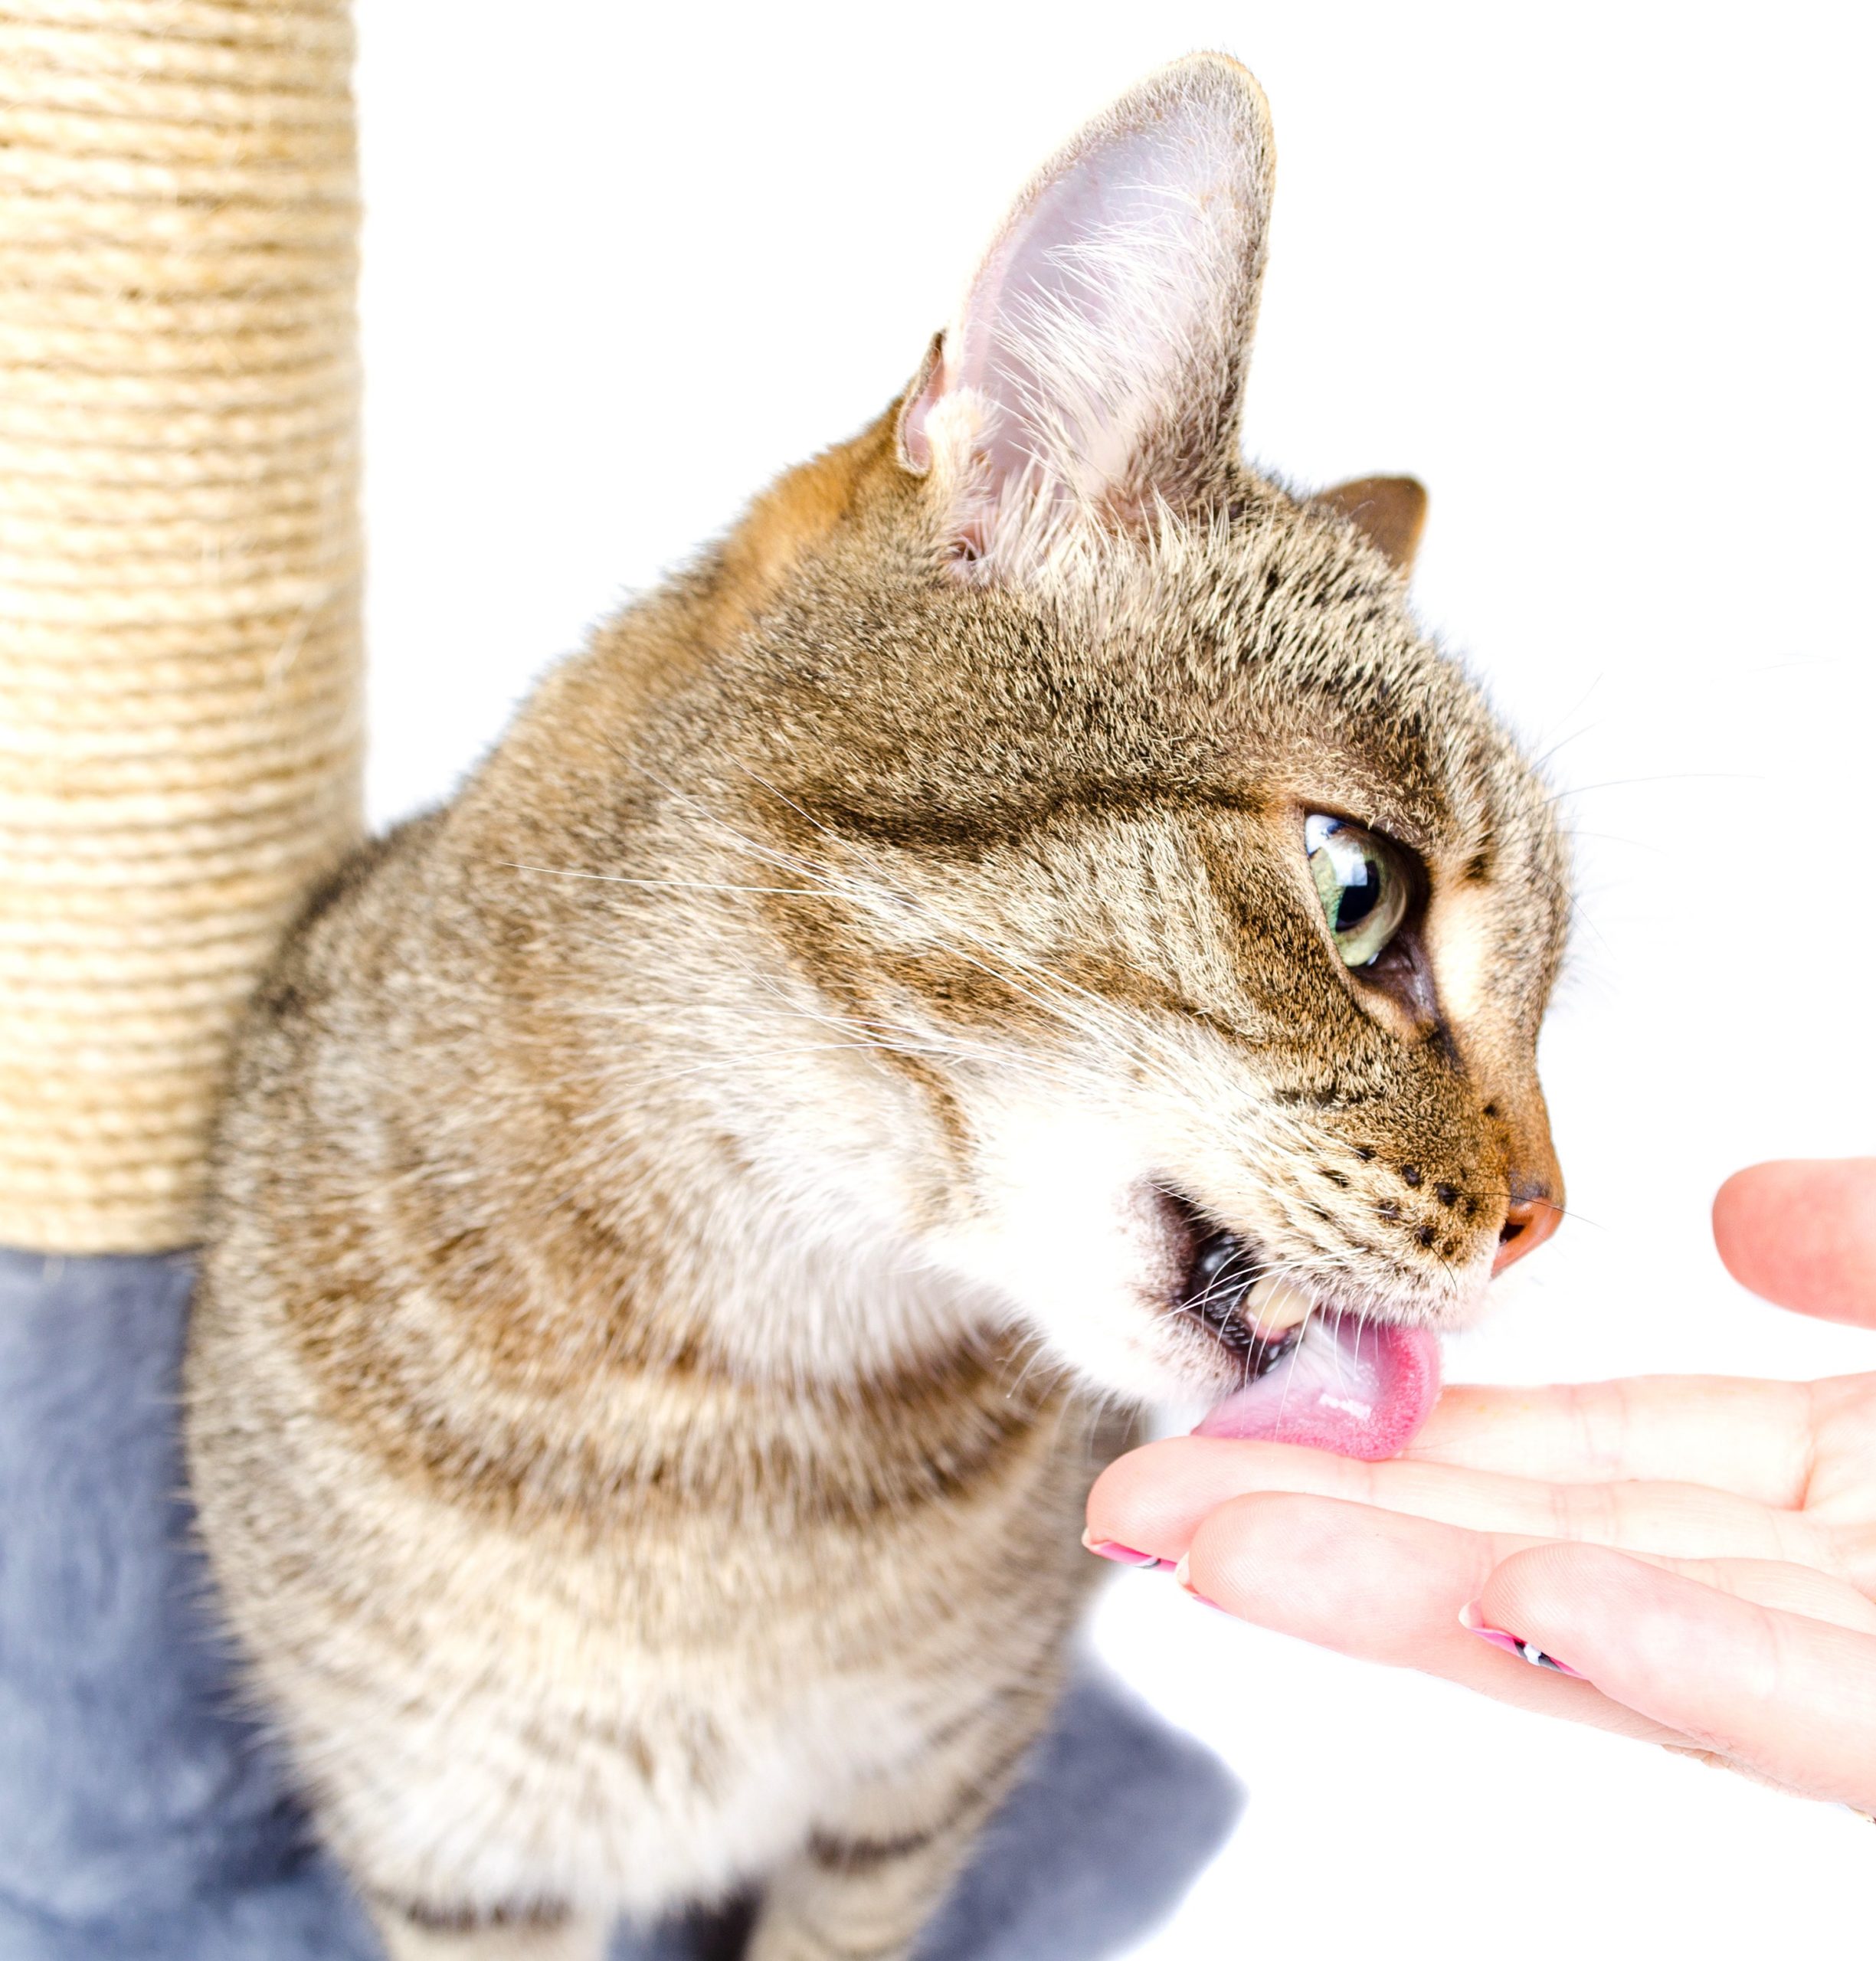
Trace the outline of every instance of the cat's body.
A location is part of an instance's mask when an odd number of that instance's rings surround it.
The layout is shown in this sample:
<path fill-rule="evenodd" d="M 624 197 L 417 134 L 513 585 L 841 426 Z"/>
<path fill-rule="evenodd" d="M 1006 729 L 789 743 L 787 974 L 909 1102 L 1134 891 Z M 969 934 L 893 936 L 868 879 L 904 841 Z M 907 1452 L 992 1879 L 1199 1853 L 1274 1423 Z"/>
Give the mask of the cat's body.
<path fill-rule="evenodd" d="M 1220 1221 L 1343 1308 L 1432 1326 L 1465 1317 L 1532 1193 L 1559 1197 L 1531 1053 L 1561 941 L 1561 858 L 1533 781 L 1469 686 L 1416 633 L 1396 568 L 1357 525 L 1241 470 L 1236 408 L 1262 260 L 1269 139 L 1254 83 L 1210 58 L 1146 83 L 1037 182 L 907 401 L 863 435 L 787 477 L 697 569 L 629 612 L 548 680 L 454 803 L 363 854 L 303 925 L 257 1001 L 221 1134 L 218 1206 L 189 1360 L 191 1473 L 228 1612 L 330 1840 L 361 1881 L 398 1955 L 596 1955 L 605 1920 L 764 1884 L 760 1961 L 902 1955 L 1046 1715 L 1092 1563 L 1077 1544 L 1085 1485 L 1126 1439 L 1131 1401 L 1229 1389 L 1243 1358 L 1177 1307 L 1199 1221 Z M 1302 868 L 1298 812 L 1324 807 L 1403 841 L 1423 884 L 1400 948 L 1351 979 Z M 1106 199 L 1104 268 L 1133 299 L 1092 322 L 1043 310 L 986 370 L 981 347 L 1039 212 L 1085 243 L 1089 183 Z M 1169 281 L 1118 263 L 1144 182 L 1151 250 L 1194 267 L 1190 312 L 1135 354 L 1151 383 L 1098 401 L 1087 382 Z"/>
<path fill-rule="evenodd" d="M 727 945 L 673 918 L 623 994 L 611 964 L 621 895 L 595 868 L 655 860 L 657 846 L 632 820 L 588 858 L 563 833 L 547 848 L 573 878 L 524 873 L 559 823 L 622 784 L 599 719 L 590 757 L 556 756 L 561 811 L 534 779 L 518 836 L 512 742 L 449 814 L 406 827 L 359 865 L 296 940 L 260 1002 L 224 1138 L 223 1219 L 196 1311 L 196 1486 L 234 1620 L 338 1851 L 385 1906 L 434 1919 L 493 1907 L 507 1920 L 593 1904 L 644 1913 L 722 1895 L 798 1859 L 851 1866 L 938 1825 L 967 1832 L 1047 1712 L 1066 1629 L 1094 1568 L 1077 1541 L 1085 1486 L 1125 1436 L 1072 1401 L 1054 1371 L 1023 1370 L 982 1300 L 909 1270 L 904 1253 L 781 1166 L 764 1179 L 735 1068 L 738 1050 L 777 1047 L 772 998 L 713 1000 L 686 981 Z M 609 693 L 616 647 L 552 691 Z M 821 1302 L 827 1324 L 804 1344 L 775 1304 Z"/>

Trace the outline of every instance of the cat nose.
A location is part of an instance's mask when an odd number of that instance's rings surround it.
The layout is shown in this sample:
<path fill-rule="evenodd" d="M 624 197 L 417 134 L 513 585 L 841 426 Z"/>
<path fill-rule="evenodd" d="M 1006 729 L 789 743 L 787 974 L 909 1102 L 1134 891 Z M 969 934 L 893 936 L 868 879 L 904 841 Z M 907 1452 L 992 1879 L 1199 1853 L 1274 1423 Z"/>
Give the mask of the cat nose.
<path fill-rule="evenodd" d="M 1553 1235 L 1563 1217 L 1560 1191 L 1554 1198 L 1549 1186 L 1522 1183 L 1514 1177 L 1511 1185 L 1511 1203 L 1508 1205 L 1492 1270 L 1495 1276 L 1539 1247 Z"/>

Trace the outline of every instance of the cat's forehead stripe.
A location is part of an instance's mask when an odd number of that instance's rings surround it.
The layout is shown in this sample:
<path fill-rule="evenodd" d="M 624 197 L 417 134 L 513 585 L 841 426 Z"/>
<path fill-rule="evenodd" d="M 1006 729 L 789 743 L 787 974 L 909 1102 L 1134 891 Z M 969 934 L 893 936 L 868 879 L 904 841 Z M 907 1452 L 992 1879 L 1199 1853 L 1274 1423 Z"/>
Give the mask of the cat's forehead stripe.
<path fill-rule="evenodd" d="M 973 784 L 951 804 L 908 801 L 889 804 L 846 800 L 839 791 L 812 791 L 804 800 L 819 825 L 844 838 L 942 857 L 974 856 L 1020 845 L 1039 831 L 1146 818 L 1175 819 L 1202 814 L 1223 814 L 1243 818 L 1259 817 L 1268 807 L 1265 797 L 1254 789 L 1222 787 L 1167 789 L 1152 782 L 1096 777 L 1083 781 L 1039 785 L 1027 795 Z"/>

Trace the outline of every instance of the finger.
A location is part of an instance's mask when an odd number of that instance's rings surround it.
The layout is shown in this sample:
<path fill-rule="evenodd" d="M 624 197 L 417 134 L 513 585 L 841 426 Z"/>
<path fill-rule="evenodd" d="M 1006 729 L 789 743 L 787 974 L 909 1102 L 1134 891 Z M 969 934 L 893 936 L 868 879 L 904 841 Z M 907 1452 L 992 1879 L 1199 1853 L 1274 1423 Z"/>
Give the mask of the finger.
<path fill-rule="evenodd" d="M 1719 1590 L 1769 1608 L 1835 1623 L 1865 1633 L 1876 1635 L 1876 1603 L 1851 1583 L 1806 1566 L 1783 1562 L 1739 1559 L 1678 1560 L 1632 1551 L 1629 1555 Z"/>
<path fill-rule="evenodd" d="M 1590 1677 L 1607 1697 L 1783 1786 L 1876 1809 L 1876 1638 L 1836 1624 L 1777 1610 L 1604 1547 L 1549 1544 L 1514 1553 L 1488 1578 L 1478 1606 L 1487 1622 L 1531 1642 Z"/>
<path fill-rule="evenodd" d="M 1727 1377 L 1665 1376 L 1531 1388 L 1453 1385 L 1442 1394 L 1429 1421 L 1403 1454 L 1560 1483 L 1646 1478 L 1712 1485 L 1779 1508 L 1802 1505 L 1812 1461 L 1815 1397 L 1810 1384 Z"/>
<path fill-rule="evenodd" d="M 1809 1315 L 1876 1327 L 1876 1158 L 1772 1161 L 1737 1173 L 1722 1186 L 1714 1202 L 1713 1231 L 1721 1259 L 1737 1280 L 1769 1300 Z"/>
<path fill-rule="evenodd" d="M 1109 1543 L 1175 1561 L 1184 1554 L 1203 1519 L 1220 1504 L 1268 1485 L 1260 1455 L 1262 1446 L 1187 1436 L 1152 1442 L 1125 1454 L 1104 1468 L 1092 1488 L 1085 1509 L 1089 1540 Z"/>
<path fill-rule="evenodd" d="M 1532 1538 L 1583 1539 L 1681 1558 L 1751 1557 L 1828 1567 L 1832 1555 L 1819 1530 L 1800 1514 L 1769 1508 L 1735 1494 L 1699 1485 L 1629 1481 L 1558 1485 L 1408 1458 L 1369 1463 L 1285 1445 L 1187 1437 L 1149 1445 L 1108 1468 L 1089 1498 L 1090 1534 L 1175 1558 L 1208 1511 L 1233 1495 L 1256 1491 L 1292 1491 L 1382 1508 L 1478 1531 L 1509 1533 Z"/>
<path fill-rule="evenodd" d="M 1459 1625 L 1457 1606 L 1478 1593 L 1493 1570 L 1519 1549 L 1519 1542 L 1321 1498 L 1273 1494 L 1236 1498 L 1205 1520 L 1187 1553 L 1187 1576 L 1195 1593 L 1242 1619 L 1353 1656 L 1433 1673 L 1506 1701 L 1661 1743 L 1685 1743 L 1688 1739 L 1603 1697 L 1586 1683 L 1567 1680 L 1488 1646 Z"/>

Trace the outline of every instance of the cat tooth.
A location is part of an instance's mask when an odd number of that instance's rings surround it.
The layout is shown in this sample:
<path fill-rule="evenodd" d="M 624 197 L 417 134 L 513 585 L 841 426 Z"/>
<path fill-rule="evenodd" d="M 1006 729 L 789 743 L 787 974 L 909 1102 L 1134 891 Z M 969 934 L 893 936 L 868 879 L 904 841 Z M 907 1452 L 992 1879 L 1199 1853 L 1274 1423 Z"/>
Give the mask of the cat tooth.
<path fill-rule="evenodd" d="M 1278 1276 L 1267 1276 L 1259 1280 L 1247 1296 L 1240 1312 L 1259 1338 L 1268 1341 L 1302 1324 L 1315 1306 L 1311 1296 L 1288 1279 Z"/>

